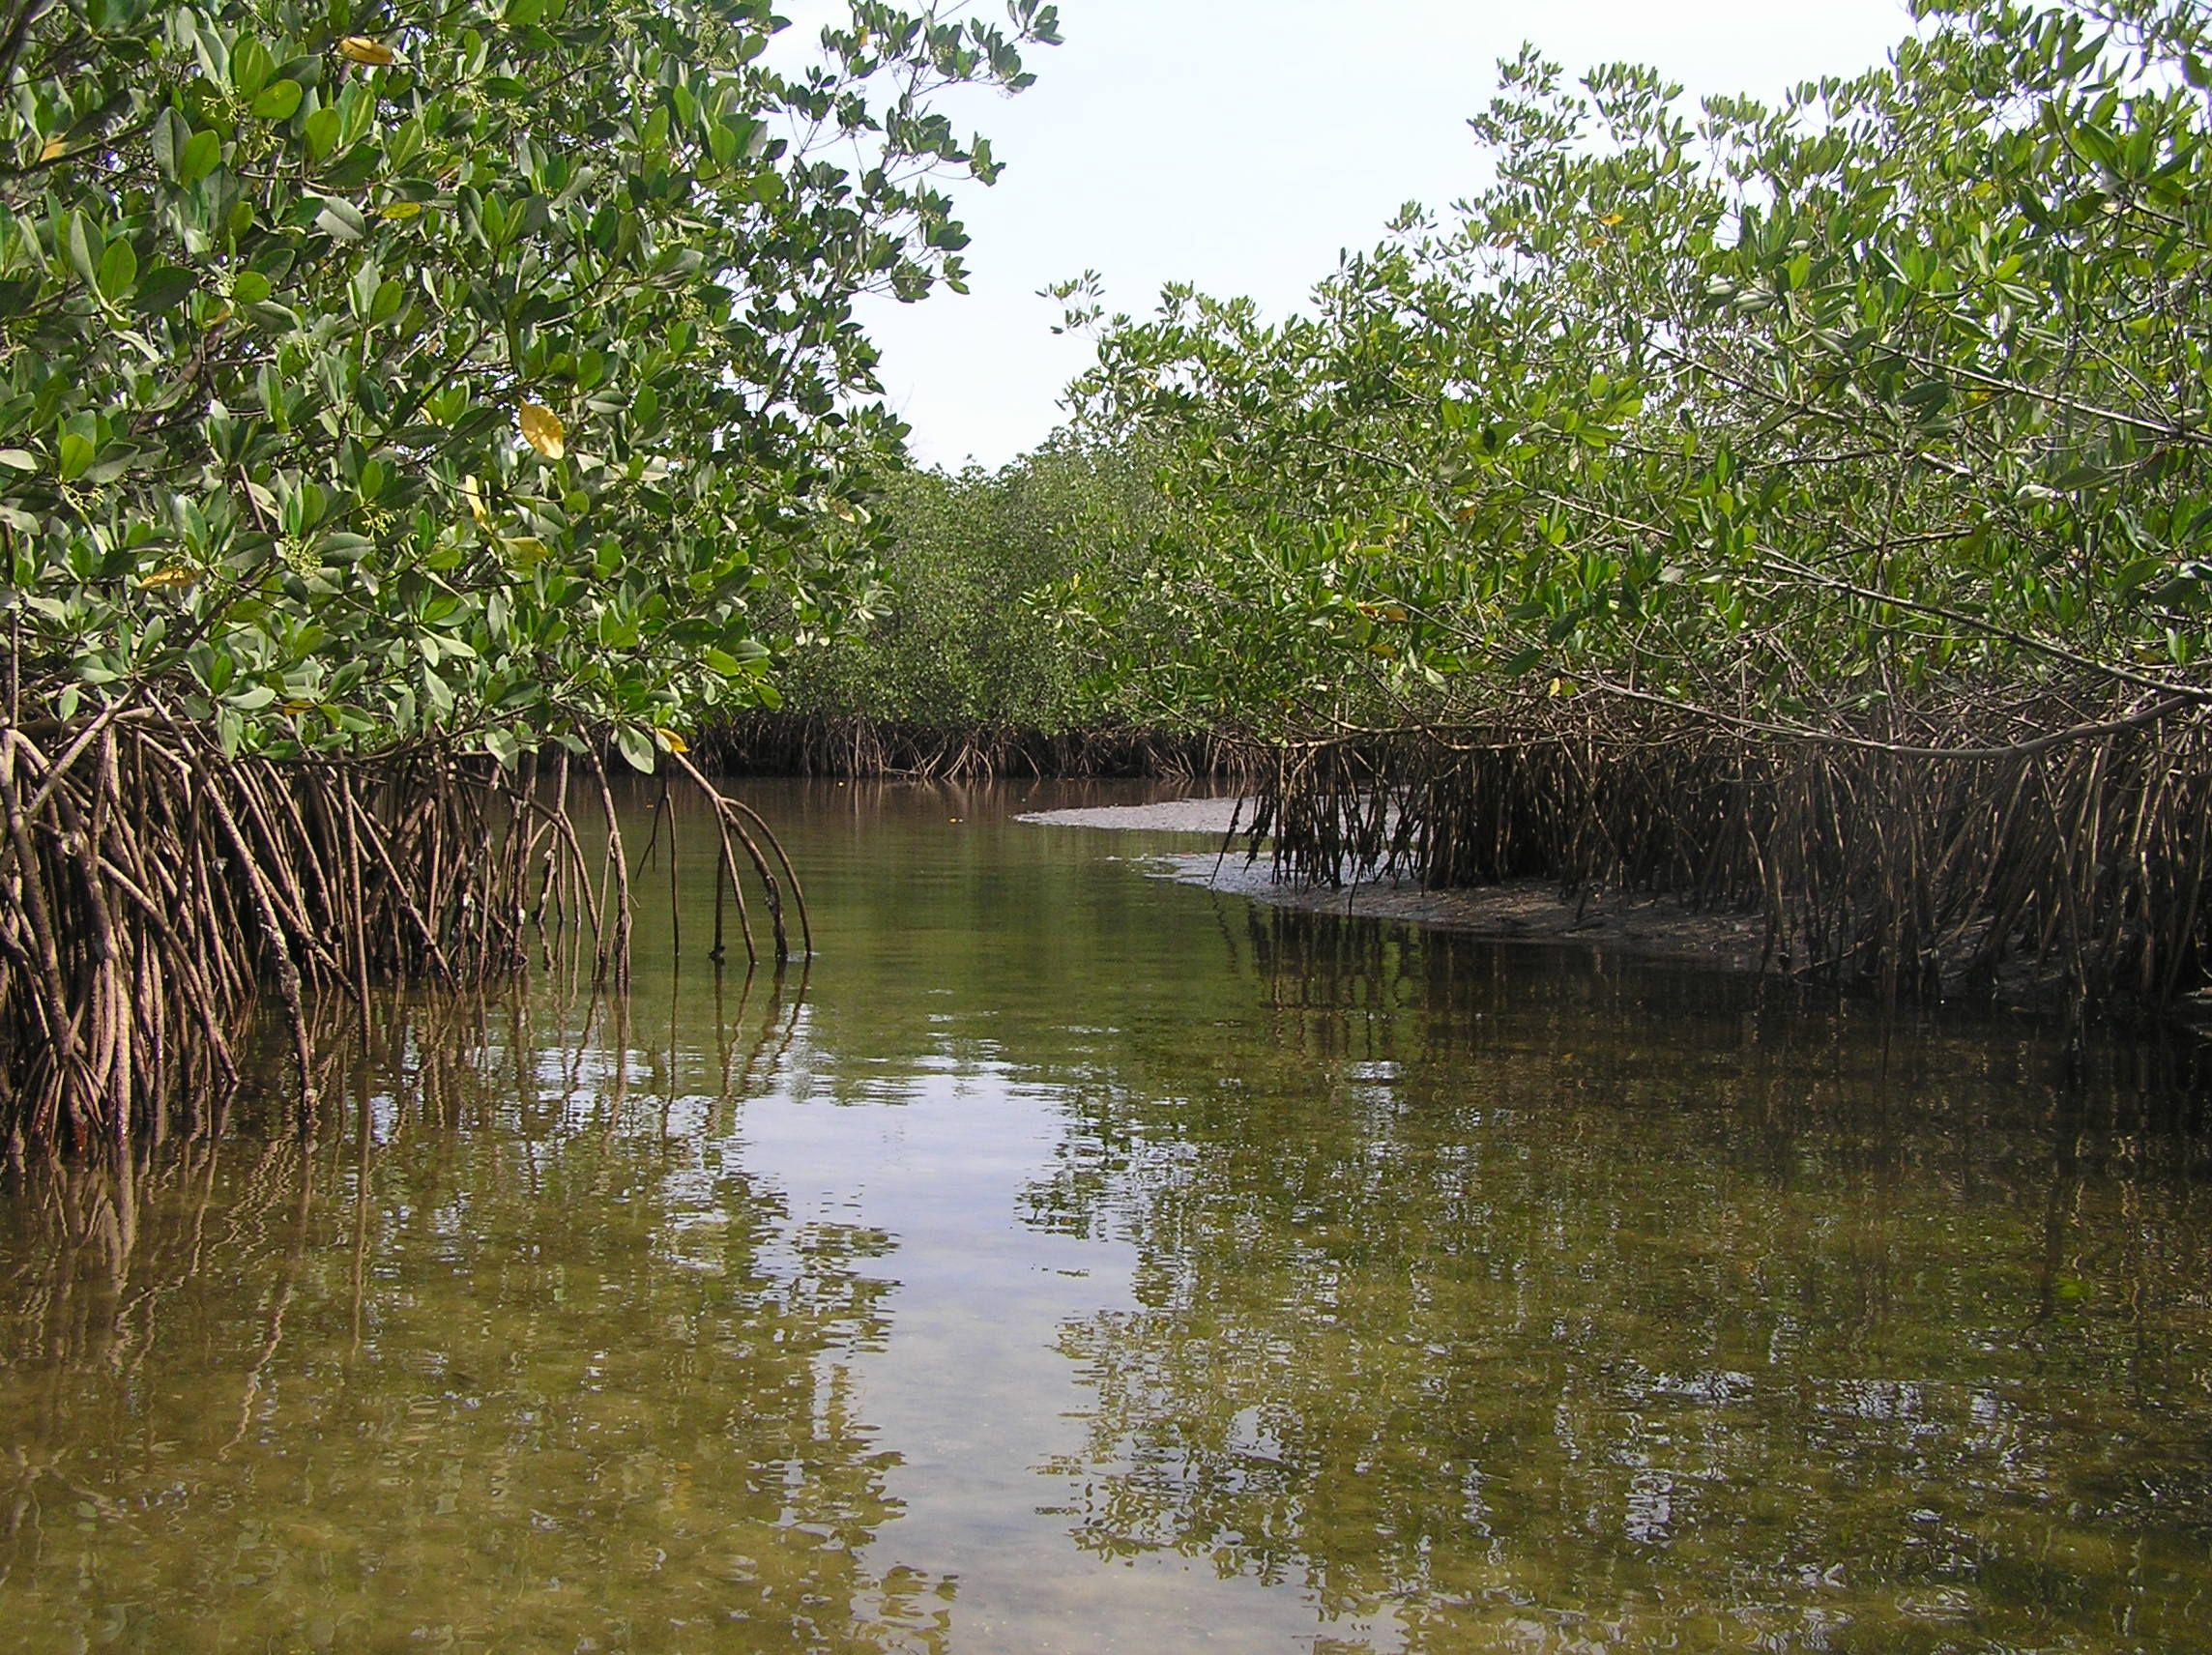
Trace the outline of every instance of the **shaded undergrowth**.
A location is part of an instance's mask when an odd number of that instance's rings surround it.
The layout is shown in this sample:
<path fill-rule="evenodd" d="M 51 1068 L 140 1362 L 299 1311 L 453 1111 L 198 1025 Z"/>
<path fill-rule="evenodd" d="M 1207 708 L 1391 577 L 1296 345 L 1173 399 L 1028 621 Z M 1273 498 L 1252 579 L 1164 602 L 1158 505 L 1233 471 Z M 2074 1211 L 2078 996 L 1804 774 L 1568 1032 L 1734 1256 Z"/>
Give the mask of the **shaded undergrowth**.
<path fill-rule="evenodd" d="M 921 720 L 847 714 L 748 711 L 715 722 L 692 741 L 692 749 L 706 768 L 727 773 L 850 777 L 903 776 L 924 779 L 979 780 L 1004 776 L 1068 777 L 1231 775 L 1251 771 L 1262 756 L 1248 741 L 1230 734 L 1117 727 L 1065 731 L 989 721 L 944 724 Z"/>

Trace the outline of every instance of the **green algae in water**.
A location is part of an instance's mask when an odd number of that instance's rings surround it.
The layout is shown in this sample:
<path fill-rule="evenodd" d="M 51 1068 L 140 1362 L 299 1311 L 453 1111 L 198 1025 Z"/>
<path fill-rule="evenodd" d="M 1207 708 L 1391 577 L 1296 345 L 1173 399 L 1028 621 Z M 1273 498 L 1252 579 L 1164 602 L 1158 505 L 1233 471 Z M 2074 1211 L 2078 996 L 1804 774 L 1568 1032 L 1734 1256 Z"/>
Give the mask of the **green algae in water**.
<path fill-rule="evenodd" d="M 619 1017 L 542 982 L 485 1010 L 419 998 L 386 1006 L 366 1046 L 346 1047 L 312 1144 L 247 1118 L 227 1141 L 168 1150 L 132 1179 L 30 1174 L 0 1200 L 0 1647 L 184 1649 L 2178 1649 L 2203 1646 L 2212 1527 L 2212 1219 L 2192 1055 L 2151 1046 L 2105 1054 L 2083 1079 L 2021 1025 L 1952 1023 L 1886 1031 L 1867 1014 L 1756 984 L 1281 912 L 1142 878 L 1119 860 L 1156 842 L 1008 823 L 1064 794 L 762 788 L 809 877 L 821 957 L 778 980 L 673 969 L 666 926 L 648 909 L 634 998 Z M 706 825 L 684 819 L 685 949 L 705 947 Z"/>

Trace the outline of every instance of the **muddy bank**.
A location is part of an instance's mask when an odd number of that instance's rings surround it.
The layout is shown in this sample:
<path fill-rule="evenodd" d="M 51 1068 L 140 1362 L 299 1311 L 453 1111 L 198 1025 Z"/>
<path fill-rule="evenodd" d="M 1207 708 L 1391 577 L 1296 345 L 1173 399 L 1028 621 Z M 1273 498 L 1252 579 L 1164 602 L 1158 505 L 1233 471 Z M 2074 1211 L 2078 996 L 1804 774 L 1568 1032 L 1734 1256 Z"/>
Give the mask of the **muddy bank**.
<path fill-rule="evenodd" d="M 1275 883 L 1266 862 L 1247 863 L 1241 843 L 1223 856 L 1216 850 L 1159 857 L 1143 865 L 1155 876 L 1207 886 L 1274 905 L 1444 927 L 1495 940 L 1560 944 L 1633 957 L 1736 970 L 1760 969 L 1767 934 L 1762 917 L 1691 910 L 1669 898 L 1627 896 L 1600 888 L 1578 898 L 1563 898 L 1557 884 L 1540 880 L 1431 891 L 1409 880 L 1368 880 L 1341 887 L 1301 887 Z M 1207 798 L 1148 804 L 1035 812 L 1018 820 L 1042 826 L 1226 836 L 1250 809 L 1233 798 Z"/>
<path fill-rule="evenodd" d="M 1184 832 L 1223 837 L 1250 814 L 1251 801 L 1230 797 L 1189 798 L 1143 804 L 1070 808 L 1027 813 L 1016 818 L 1023 823 L 1044 826 L 1157 832 Z"/>

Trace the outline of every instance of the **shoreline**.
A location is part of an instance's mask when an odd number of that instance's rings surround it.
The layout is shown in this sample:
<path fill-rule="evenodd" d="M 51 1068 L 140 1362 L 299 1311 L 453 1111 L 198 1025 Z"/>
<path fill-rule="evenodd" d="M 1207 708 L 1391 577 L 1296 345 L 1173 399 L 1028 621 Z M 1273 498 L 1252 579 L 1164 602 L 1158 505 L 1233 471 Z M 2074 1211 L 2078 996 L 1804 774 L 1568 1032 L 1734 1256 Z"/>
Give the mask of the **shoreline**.
<path fill-rule="evenodd" d="M 1481 886 L 1430 889 L 1410 879 L 1369 879 L 1335 887 L 1285 886 L 1274 881 L 1265 859 L 1248 861 L 1235 846 L 1224 857 L 1219 848 L 1245 801 L 1227 797 L 1187 798 L 1151 804 L 1081 808 L 1025 813 L 1015 820 L 1034 826 L 1210 836 L 1217 849 L 1167 854 L 1145 858 L 1137 864 L 1148 876 L 1234 894 L 1282 908 L 1418 924 L 1496 941 L 1565 945 L 1640 959 L 1756 973 L 1761 968 L 1766 936 L 1764 917 L 1691 909 L 1671 898 L 1628 895 L 1597 888 L 1582 898 L 1564 896 L 1554 881 L 1525 880 Z"/>
<path fill-rule="evenodd" d="M 1273 907 L 1418 925 L 1495 942 L 1543 944 L 1652 963 L 1792 978 L 1786 963 L 1767 958 L 1765 916 L 1694 909 L 1672 897 L 1625 894 L 1600 887 L 1582 897 L 1565 896 L 1556 882 L 1529 879 L 1478 886 L 1428 889 L 1410 878 L 1368 879 L 1336 887 L 1276 884 L 1265 858 L 1247 861 L 1239 846 L 1222 844 L 1251 801 L 1230 795 L 1136 805 L 1072 808 L 1021 814 L 1014 820 L 1037 826 L 1208 837 L 1211 850 L 1162 851 L 1127 859 L 1146 876 L 1232 894 Z M 2212 1038 L 2212 988 L 2156 1008 L 2146 1021 L 2202 1039 Z M 2050 984 L 2013 980 L 1989 1002 L 2004 1012 L 2042 1017 L 2053 1010 Z M 2128 1025 L 2124 1008 L 2107 1007 L 2106 1018 Z"/>

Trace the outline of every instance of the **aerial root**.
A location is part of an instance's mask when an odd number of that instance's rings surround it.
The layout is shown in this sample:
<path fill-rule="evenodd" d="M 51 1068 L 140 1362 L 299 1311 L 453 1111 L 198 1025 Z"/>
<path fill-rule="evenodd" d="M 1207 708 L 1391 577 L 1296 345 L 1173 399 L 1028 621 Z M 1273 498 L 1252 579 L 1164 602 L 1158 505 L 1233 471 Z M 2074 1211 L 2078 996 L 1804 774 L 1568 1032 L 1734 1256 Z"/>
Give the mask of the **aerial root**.
<path fill-rule="evenodd" d="M 85 1154 L 207 1130 L 242 1076 L 242 1045 L 255 1008 L 269 989 L 287 1029 L 299 1121 L 311 1126 L 318 1096 L 316 1009 L 334 1001 L 354 1005 L 364 1029 L 377 985 L 426 980 L 460 988 L 513 975 L 564 930 L 591 950 L 594 982 L 628 982 L 631 900 L 612 786 L 597 753 L 553 749 L 505 771 L 479 756 L 425 750 L 359 762 L 228 757 L 196 726 L 140 712 L 66 726 L 0 727 L 0 1137 L 16 1152 Z M 714 801 L 726 847 L 742 848 L 769 892 L 778 960 L 788 955 L 785 896 L 806 921 L 788 858 L 754 812 L 720 796 L 687 764 L 684 767 Z M 580 763 L 606 819 L 605 848 L 596 866 L 571 811 L 572 766 Z M 725 875 L 735 889 L 738 868 L 727 848 Z"/>
<path fill-rule="evenodd" d="M 1768 962 L 1800 974 L 1871 987 L 1887 1000 L 1923 1000 L 1964 988 L 2049 999 L 2071 1010 L 2168 1002 L 2201 986 L 2212 970 L 2212 925 L 2202 886 L 2212 833 L 2212 722 L 2201 708 L 2009 707 L 1964 706 L 1890 720 L 1890 739 L 1841 731 L 1835 740 L 1750 732 L 1594 693 L 1446 729 L 1362 734 L 1281 747 L 1259 779 L 1250 843 L 1285 880 L 1315 885 L 1395 874 L 1440 888 L 1536 877 L 1583 897 L 1599 888 L 1674 897 L 1697 906 L 1764 915 Z M 2083 733 L 2057 744 L 2034 735 L 2061 721 Z"/>

